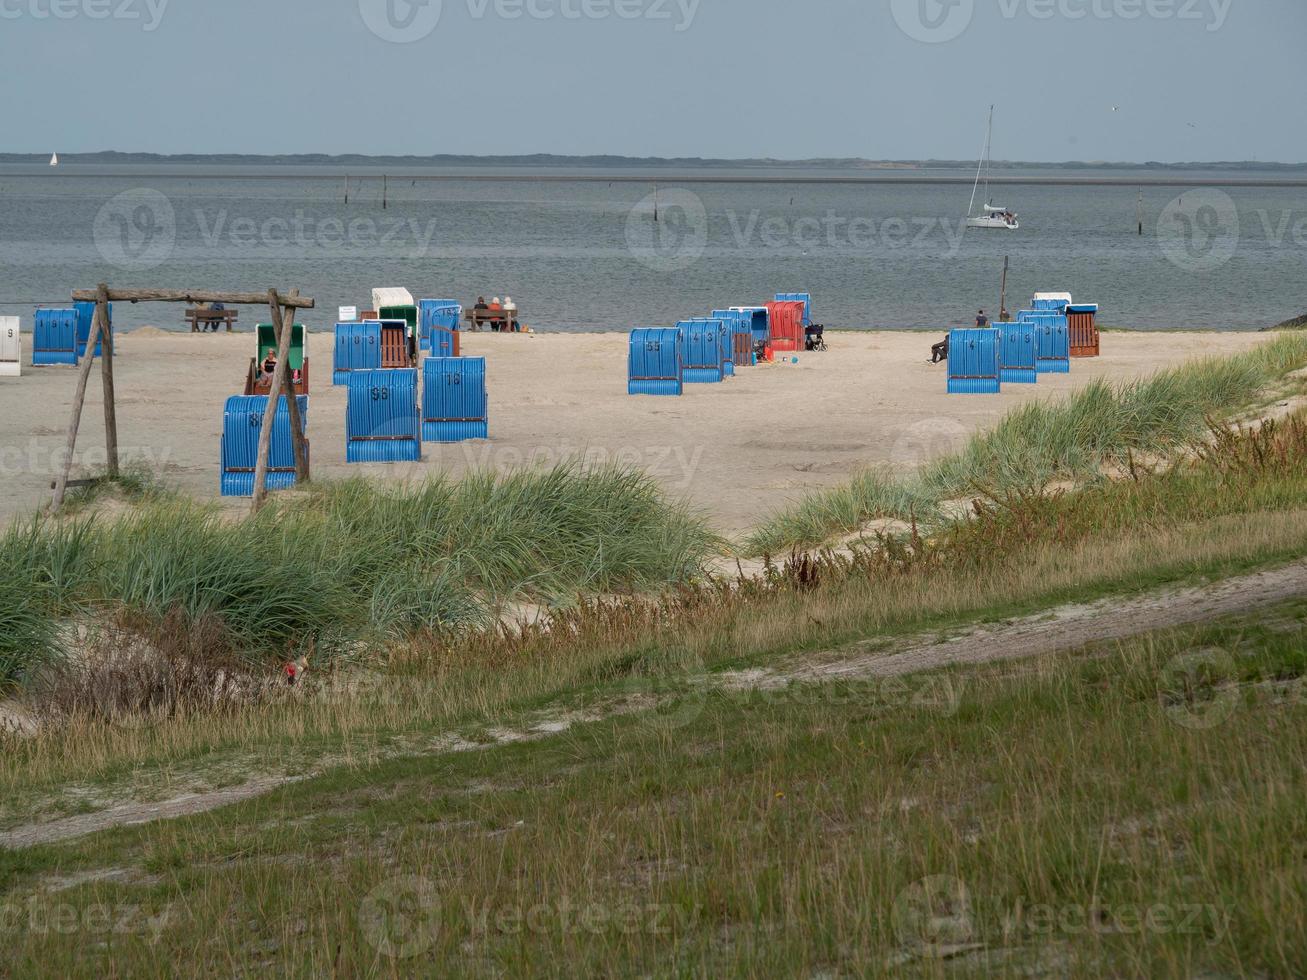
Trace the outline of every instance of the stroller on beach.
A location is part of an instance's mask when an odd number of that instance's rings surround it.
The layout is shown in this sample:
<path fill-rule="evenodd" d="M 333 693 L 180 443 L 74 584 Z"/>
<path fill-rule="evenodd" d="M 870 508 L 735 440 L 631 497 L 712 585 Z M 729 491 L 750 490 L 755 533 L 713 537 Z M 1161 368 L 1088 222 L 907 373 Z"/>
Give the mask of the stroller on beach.
<path fill-rule="evenodd" d="M 824 339 L 824 325 L 820 324 L 811 324 L 805 328 L 805 351 L 826 352 L 828 348 Z"/>

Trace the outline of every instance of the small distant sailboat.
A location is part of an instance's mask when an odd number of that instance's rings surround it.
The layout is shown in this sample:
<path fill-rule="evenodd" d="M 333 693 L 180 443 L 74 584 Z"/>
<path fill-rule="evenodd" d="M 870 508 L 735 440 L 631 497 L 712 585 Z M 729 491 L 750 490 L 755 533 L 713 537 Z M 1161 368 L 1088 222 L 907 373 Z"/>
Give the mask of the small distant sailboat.
<path fill-rule="evenodd" d="M 57 167 L 59 164 L 59 160 L 57 152 L 54 152 L 50 160 L 49 166 L 53 167 Z"/>
<path fill-rule="evenodd" d="M 992 155 L 992 135 L 994 107 L 991 105 L 985 144 L 979 164 L 971 202 L 968 208 L 967 228 L 1019 230 L 1020 226 L 1018 216 L 1009 209 L 992 203 L 989 186 Z M 974 205 L 983 173 L 986 190 L 985 199 L 987 203 L 979 215 L 974 217 Z"/>

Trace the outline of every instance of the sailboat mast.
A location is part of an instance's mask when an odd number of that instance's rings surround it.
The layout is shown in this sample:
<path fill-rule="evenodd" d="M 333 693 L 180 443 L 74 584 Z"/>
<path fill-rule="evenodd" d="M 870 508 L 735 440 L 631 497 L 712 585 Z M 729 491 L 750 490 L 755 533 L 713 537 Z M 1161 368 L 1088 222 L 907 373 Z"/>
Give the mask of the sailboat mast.
<path fill-rule="evenodd" d="M 986 137 L 978 167 L 976 179 L 973 185 L 973 195 L 967 212 L 969 218 L 974 212 L 974 206 L 975 198 L 982 174 L 985 170 L 986 163 L 989 155 L 992 135 L 993 105 L 991 105 Z M 989 193 L 988 176 L 986 176 L 987 199 Z"/>

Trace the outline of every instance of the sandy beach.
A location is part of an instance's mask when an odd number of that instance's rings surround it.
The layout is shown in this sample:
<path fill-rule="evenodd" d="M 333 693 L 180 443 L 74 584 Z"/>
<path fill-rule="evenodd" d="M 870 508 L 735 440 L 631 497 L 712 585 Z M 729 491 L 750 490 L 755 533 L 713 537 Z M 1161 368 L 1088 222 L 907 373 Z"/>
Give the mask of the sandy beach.
<path fill-rule="evenodd" d="M 344 431 L 346 389 L 330 385 L 332 336 L 314 331 L 309 342 L 311 379 L 309 429 L 313 475 L 319 479 L 358 475 L 407 481 L 488 466 L 503 470 L 585 454 L 593 460 L 618 460 L 647 469 L 672 493 L 686 498 L 725 532 L 738 532 L 806 489 L 836 484 L 867 463 L 910 467 L 959 447 L 968 434 L 995 423 L 1007 410 L 1033 399 L 1057 399 L 1097 378 L 1131 379 L 1193 358 L 1241 352 L 1271 339 L 1259 333 L 1104 333 L 1102 358 L 1074 361 L 1071 375 L 1043 376 L 1038 386 L 1008 385 L 999 396 L 947 396 L 945 367 L 927 361 L 934 334 L 907 332 L 827 332 L 831 351 L 744 370 L 722 385 L 690 385 L 682 398 L 637 398 L 626 395 L 626 334 L 463 334 L 463 354 L 487 357 L 491 440 L 451 446 L 425 445 L 422 463 L 389 465 L 346 465 Z M 224 401 L 241 390 L 255 342 L 250 333 L 212 334 L 172 333 L 146 327 L 119 337 L 116 362 L 120 446 L 124 463 L 144 462 L 167 482 L 201 499 L 218 499 L 218 463 Z M 0 521 L 28 513 L 44 503 L 61 460 L 77 374 L 75 369 L 25 366 L 22 378 L 0 378 Z M 92 375 L 73 469 L 83 475 L 104 465 L 102 402 L 98 366 Z M 249 506 L 246 501 L 227 501 L 233 511 Z"/>

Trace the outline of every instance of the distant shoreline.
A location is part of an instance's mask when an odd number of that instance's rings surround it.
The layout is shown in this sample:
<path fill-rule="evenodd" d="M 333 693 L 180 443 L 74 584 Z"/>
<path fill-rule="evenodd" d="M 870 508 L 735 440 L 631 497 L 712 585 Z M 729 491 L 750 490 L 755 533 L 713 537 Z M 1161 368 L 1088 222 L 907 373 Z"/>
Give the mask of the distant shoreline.
<path fill-rule="evenodd" d="M 128 164 L 109 172 L 89 172 L 63 165 L 56 169 L 35 169 L 29 172 L 0 170 L 0 179 L 62 178 L 77 179 L 124 179 L 287 180 L 341 181 L 347 177 L 357 180 L 380 180 L 384 175 L 396 181 L 482 181 L 487 182 L 689 184 L 779 184 L 914 185 L 972 185 L 975 178 L 959 175 L 898 172 L 831 174 L 778 173 L 774 174 L 673 171 L 654 173 L 606 172 L 575 172 L 547 173 L 525 170 L 519 173 L 477 172 L 426 173 L 376 170 L 371 171 L 285 166 L 285 172 L 242 173 L 237 171 L 133 169 Z M 1307 187 L 1307 171 L 1301 177 L 1243 177 L 1208 174 L 1203 176 L 1167 175 L 1149 172 L 1136 175 L 1096 176 L 1060 176 L 1049 174 L 1030 174 L 1018 176 L 991 176 L 991 185 L 1142 187 L 1222 187 L 1287 188 Z"/>
<path fill-rule="evenodd" d="M 920 159 L 916 160 L 873 160 L 862 158 L 813 158 L 789 160 L 765 158 L 632 157 L 608 154 L 578 155 L 530 154 L 504 155 L 435 154 L 431 155 L 299 154 L 166 154 L 101 151 L 86 153 L 64 153 L 63 164 L 86 165 L 226 165 L 338 167 L 400 167 L 411 168 L 456 167 L 484 168 L 488 167 L 624 169 L 811 169 L 893 171 L 975 169 L 975 160 Z M 993 169 L 1052 170 L 1087 170 L 1297 172 L 1307 179 L 1307 162 L 1217 161 L 1210 162 L 1008 161 L 994 160 Z M 0 164 L 48 165 L 49 153 L 0 153 Z"/>

